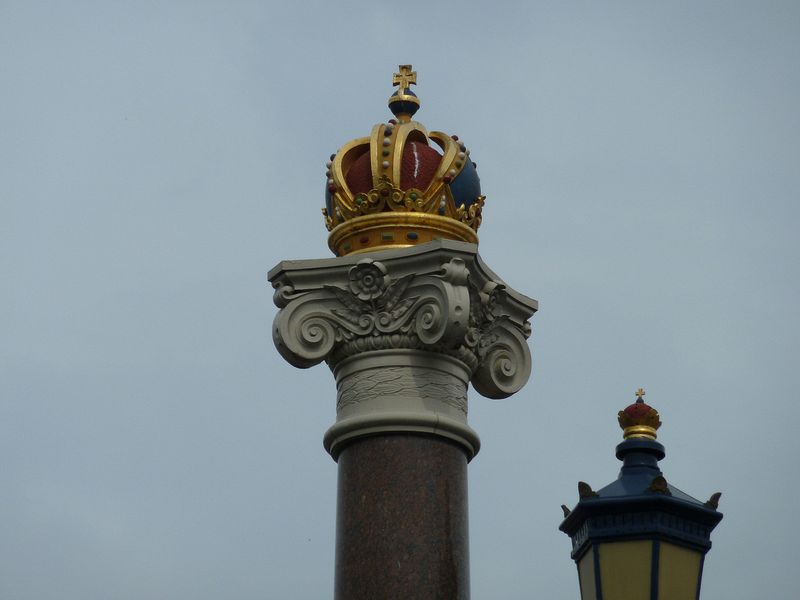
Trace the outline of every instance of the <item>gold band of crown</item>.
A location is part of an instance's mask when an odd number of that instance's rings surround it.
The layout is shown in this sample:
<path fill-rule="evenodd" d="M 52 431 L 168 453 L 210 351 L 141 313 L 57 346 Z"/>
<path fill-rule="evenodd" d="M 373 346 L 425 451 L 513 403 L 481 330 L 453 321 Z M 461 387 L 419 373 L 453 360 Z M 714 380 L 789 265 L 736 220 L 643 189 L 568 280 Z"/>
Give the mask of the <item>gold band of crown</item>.
<path fill-rule="evenodd" d="M 636 438 L 645 438 L 655 440 L 657 437 L 656 429 L 646 425 L 634 425 L 623 429 L 623 439 Z"/>
<path fill-rule="evenodd" d="M 451 239 L 474 243 L 478 241 L 476 232 L 469 226 L 452 218 L 419 212 L 385 212 L 354 218 L 333 229 L 329 237 L 329 246 L 334 253 L 340 256 L 348 254 L 411 246 L 439 239 Z"/>

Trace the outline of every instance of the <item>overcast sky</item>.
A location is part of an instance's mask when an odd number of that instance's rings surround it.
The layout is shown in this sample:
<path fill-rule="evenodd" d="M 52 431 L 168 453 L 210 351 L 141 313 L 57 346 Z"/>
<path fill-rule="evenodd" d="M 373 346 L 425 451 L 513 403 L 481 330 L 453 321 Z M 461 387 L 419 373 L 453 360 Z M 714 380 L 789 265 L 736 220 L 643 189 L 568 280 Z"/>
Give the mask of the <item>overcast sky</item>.
<path fill-rule="evenodd" d="M 533 375 L 530 384 L 510 400 L 491 401 L 471 393 L 470 420 L 484 444 L 469 468 L 472 593 L 477 600 L 576 599 L 578 584 L 559 505 L 576 503 L 578 479 L 600 487 L 618 476 L 616 412 L 631 402 L 639 385 L 662 414 L 666 479 L 702 500 L 721 490 L 724 519 L 713 535 L 704 575 L 703 600 L 800 597 L 797 573 L 798 424 L 800 160 L 800 5 L 796 2 L 203 2 L 50 2 L 0 0 L 0 596 L 3 600 L 316 599 L 332 596 L 336 466 L 322 448 L 322 435 L 335 418 L 335 382 L 324 364 L 302 372 L 282 361 L 271 343 L 272 299 L 265 273 L 282 259 L 330 257 L 321 213 L 328 154 L 390 116 L 385 104 L 398 63 L 414 64 L 422 106 L 416 118 L 429 128 L 459 135 L 472 150 L 487 199 L 479 245 L 484 261 L 510 285 L 541 302 L 532 326 Z"/>

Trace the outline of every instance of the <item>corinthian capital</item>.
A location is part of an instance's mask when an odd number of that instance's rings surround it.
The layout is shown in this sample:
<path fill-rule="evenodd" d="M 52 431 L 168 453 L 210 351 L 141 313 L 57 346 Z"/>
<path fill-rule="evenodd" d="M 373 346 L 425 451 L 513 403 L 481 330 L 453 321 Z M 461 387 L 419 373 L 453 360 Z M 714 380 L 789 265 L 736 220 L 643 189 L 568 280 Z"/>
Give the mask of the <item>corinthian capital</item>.
<path fill-rule="evenodd" d="M 295 367 L 306 368 L 325 360 L 334 369 L 347 358 L 375 351 L 406 349 L 443 354 L 463 363 L 476 390 L 486 397 L 501 398 L 513 394 L 524 385 L 530 374 L 530 354 L 526 340 L 530 333 L 529 319 L 537 309 L 537 302 L 512 290 L 484 265 L 474 244 L 441 240 L 412 248 L 330 259 L 282 262 L 270 272 L 269 278 L 275 288 L 274 301 L 280 309 L 273 326 L 273 339 L 281 355 Z"/>

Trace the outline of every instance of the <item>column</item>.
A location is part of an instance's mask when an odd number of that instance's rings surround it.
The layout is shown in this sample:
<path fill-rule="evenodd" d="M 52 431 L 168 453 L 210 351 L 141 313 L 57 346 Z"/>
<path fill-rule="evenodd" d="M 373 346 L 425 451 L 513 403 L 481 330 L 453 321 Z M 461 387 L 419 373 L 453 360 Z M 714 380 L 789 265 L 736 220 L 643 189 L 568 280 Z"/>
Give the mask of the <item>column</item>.
<path fill-rule="evenodd" d="M 337 380 L 336 421 L 323 436 L 324 447 L 338 464 L 337 525 L 335 584 L 335 600 L 469 598 L 467 491 L 467 464 L 480 448 L 479 436 L 467 424 L 467 385 L 490 398 L 503 398 L 518 391 L 529 378 L 531 364 L 526 338 L 531 334 L 528 320 L 538 307 L 535 301 L 511 290 L 482 263 L 474 244 L 443 240 L 411 248 L 318 260 L 283 262 L 269 273 L 279 310 L 272 333 L 280 354 L 295 367 L 305 368 L 326 361 Z"/>

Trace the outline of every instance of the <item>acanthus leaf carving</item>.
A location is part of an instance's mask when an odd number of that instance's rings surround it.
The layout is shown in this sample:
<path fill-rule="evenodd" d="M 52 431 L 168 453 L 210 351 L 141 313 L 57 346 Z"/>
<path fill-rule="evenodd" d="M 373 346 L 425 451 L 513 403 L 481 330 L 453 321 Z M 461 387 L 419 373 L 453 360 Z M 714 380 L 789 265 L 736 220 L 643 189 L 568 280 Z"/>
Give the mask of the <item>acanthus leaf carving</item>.
<path fill-rule="evenodd" d="M 393 281 L 383 264 L 371 259 L 363 259 L 351 268 L 348 274 L 350 284 L 349 291 L 332 285 L 325 285 L 324 289 L 331 293 L 344 308 L 338 307 L 331 309 L 332 314 L 346 321 L 343 338 L 352 339 L 349 334 L 378 336 L 397 333 L 406 334 L 410 332 L 424 345 L 451 344 L 460 340 L 466 330 L 466 319 L 461 316 L 468 313 L 469 296 L 464 284 L 468 273 L 462 259 L 454 259 L 443 265 L 440 273 L 430 276 L 405 275 Z M 353 331 L 351 326 L 357 326 L 357 330 Z M 403 297 L 406 292 L 413 295 Z"/>
<path fill-rule="evenodd" d="M 395 281 L 390 283 L 385 292 L 379 299 L 379 307 L 390 314 L 394 317 L 399 317 L 411 306 L 406 301 L 405 308 L 397 304 L 403 304 L 401 301 L 402 296 L 408 287 L 415 274 L 408 274 Z"/>

